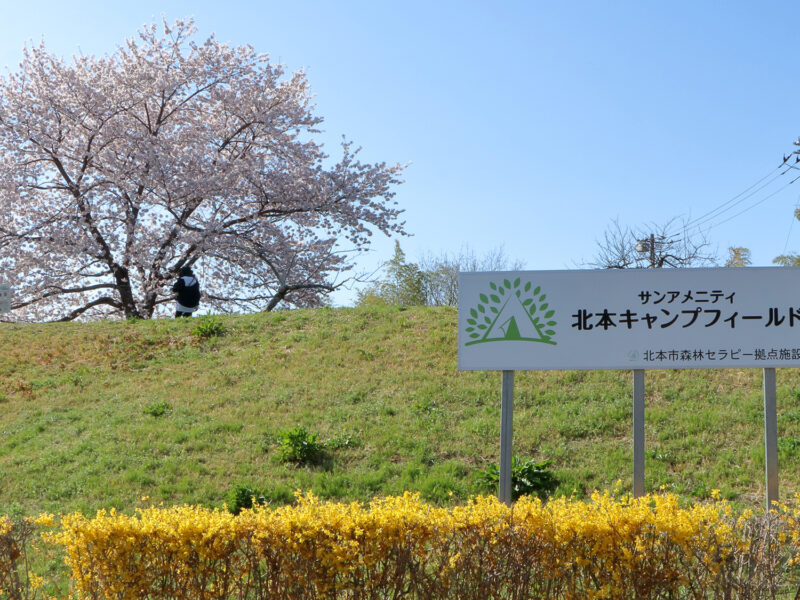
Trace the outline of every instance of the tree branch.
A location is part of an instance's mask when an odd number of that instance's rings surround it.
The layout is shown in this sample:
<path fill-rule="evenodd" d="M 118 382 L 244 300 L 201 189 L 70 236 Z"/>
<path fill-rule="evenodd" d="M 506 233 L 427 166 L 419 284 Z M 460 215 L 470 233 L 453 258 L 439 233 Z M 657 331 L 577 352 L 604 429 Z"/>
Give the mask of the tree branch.
<path fill-rule="evenodd" d="M 107 296 L 104 296 L 96 299 L 79 308 L 72 311 L 63 317 L 54 322 L 64 322 L 73 320 L 88 310 L 99 305 L 109 305 L 118 309 L 122 309 L 122 304 Z"/>
<path fill-rule="evenodd" d="M 29 301 L 13 305 L 12 310 L 31 305 L 50 297 L 58 296 L 63 294 L 78 293 L 99 289 L 116 289 L 116 285 L 104 283 L 105 284 L 94 284 L 94 285 L 77 288 L 62 288 L 55 286 L 48 286 L 49 288 L 53 288 L 55 291 L 48 292 L 40 294 L 39 296 Z"/>

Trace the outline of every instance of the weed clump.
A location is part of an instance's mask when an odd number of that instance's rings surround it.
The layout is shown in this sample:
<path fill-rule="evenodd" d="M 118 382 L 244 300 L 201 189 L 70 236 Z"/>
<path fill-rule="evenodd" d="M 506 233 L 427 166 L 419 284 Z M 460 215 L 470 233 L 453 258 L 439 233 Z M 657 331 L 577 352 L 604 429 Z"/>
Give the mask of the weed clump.
<path fill-rule="evenodd" d="M 165 401 L 159 401 L 150 404 L 145 408 L 143 412 L 148 415 L 155 417 L 160 417 L 172 411 L 172 406 Z"/>
<path fill-rule="evenodd" d="M 226 506 L 229 512 L 237 516 L 242 510 L 253 508 L 254 504 L 259 505 L 264 505 L 267 501 L 263 493 L 253 489 L 249 486 L 240 484 L 233 487 L 226 496 Z"/>
<path fill-rule="evenodd" d="M 280 462 L 304 465 L 311 465 L 320 463 L 325 455 L 325 445 L 315 433 L 309 432 L 302 424 L 291 428 L 280 430 L 278 434 L 278 450 Z"/>
<path fill-rule="evenodd" d="M 536 496 L 543 500 L 549 497 L 555 490 L 560 482 L 548 468 L 553 464 L 549 460 L 537 462 L 532 459 L 523 460 L 515 454 L 512 458 L 511 471 L 511 485 L 512 499 L 516 502 L 522 495 Z M 480 485 L 488 492 L 496 492 L 499 484 L 499 467 L 497 463 L 491 463 L 480 478 Z"/>
<path fill-rule="evenodd" d="M 223 323 L 218 317 L 211 315 L 207 315 L 199 318 L 191 333 L 196 337 L 202 339 L 208 339 L 222 336 L 226 333 L 226 329 Z"/>

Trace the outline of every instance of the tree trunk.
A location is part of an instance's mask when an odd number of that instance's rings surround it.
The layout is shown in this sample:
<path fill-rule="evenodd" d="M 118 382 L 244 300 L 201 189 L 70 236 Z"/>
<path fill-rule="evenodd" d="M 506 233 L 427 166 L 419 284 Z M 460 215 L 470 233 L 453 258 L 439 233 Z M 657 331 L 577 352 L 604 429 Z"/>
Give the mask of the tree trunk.
<path fill-rule="evenodd" d="M 281 300 L 283 300 L 289 290 L 289 286 L 285 285 L 281 285 L 262 312 L 269 312 L 273 310 Z"/>
<path fill-rule="evenodd" d="M 157 296 L 156 290 L 151 290 L 146 292 L 143 306 L 141 311 L 143 318 L 149 319 L 152 318 L 154 312 Z"/>
<path fill-rule="evenodd" d="M 118 267 L 114 268 L 113 272 L 116 282 L 116 289 L 119 294 L 125 318 L 143 318 L 137 309 L 132 290 L 128 270 L 124 267 Z"/>

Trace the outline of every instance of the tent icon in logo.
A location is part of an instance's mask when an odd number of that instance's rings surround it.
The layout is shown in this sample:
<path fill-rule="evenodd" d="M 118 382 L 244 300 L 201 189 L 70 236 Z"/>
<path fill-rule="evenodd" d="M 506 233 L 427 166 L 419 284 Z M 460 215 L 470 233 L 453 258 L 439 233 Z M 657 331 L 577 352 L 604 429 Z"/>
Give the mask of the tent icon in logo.
<path fill-rule="evenodd" d="M 536 287 L 530 295 L 532 285 L 528 283 L 520 289 L 520 280 L 518 277 L 513 283 L 505 279 L 502 284 L 490 283 L 492 293 L 479 295 L 480 303 L 469 311 L 470 316 L 466 320 L 468 324 L 465 330 L 468 338 L 466 345 L 489 342 L 506 341 L 520 341 L 556 344 L 552 339 L 556 322 L 552 320 L 555 310 L 549 310 L 545 294 L 539 294 L 540 288 Z"/>
<path fill-rule="evenodd" d="M 538 339 L 542 338 L 542 326 L 533 323 L 531 318 L 527 313 L 519 300 L 511 295 L 506 301 L 499 314 L 487 333 L 489 338 L 500 338 L 508 340 Z"/>

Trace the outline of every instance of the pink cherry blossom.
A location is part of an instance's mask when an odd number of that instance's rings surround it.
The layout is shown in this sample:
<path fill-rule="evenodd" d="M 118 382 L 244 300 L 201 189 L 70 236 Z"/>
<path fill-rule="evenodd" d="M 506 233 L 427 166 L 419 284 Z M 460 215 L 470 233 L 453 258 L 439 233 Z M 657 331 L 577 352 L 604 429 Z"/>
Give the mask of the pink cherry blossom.
<path fill-rule="evenodd" d="M 334 165 L 315 138 L 322 120 L 314 114 L 308 82 L 302 72 L 288 74 L 248 46 L 230 47 L 212 37 L 198 44 L 192 20 L 147 26 L 107 57 L 77 56 L 69 63 L 48 53 L 43 45 L 27 48 L 18 71 L 0 79 L 0 277 L 15 288 L 10 319 L 19 321 L 140 316 L 146 318 L 170 313 L 171 287 L 181 266 L 192 265 L 200 277 L 206 305 L 218 310 L 270 310 L 281 302 L 299 306 L 319 306 L 349 266 L 342 249 L 364 250 L 372 232 L 404 233 L 392 187 L 400 183 L 401 165 L 362 164 L 352 144 L 343 141 L 342 156 Z"/>

